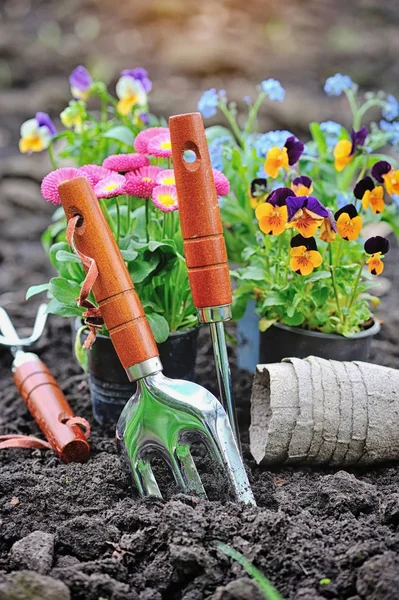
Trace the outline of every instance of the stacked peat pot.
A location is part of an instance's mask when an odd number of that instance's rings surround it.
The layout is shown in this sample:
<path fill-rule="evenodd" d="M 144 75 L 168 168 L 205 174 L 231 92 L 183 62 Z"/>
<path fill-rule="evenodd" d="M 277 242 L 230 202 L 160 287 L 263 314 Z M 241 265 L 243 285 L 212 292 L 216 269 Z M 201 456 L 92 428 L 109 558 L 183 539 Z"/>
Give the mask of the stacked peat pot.
<path fill-rule="evenodd" d="M 251 400 L 250 450 L 258 464 L 291 464 L 344 466 L 357 465 L 367 465 L 399 459 L 399 370 L 363 362 L 341 362 L 310 356 L 306 359 L 288 358 L 281 363 L 257 365 Z"/>

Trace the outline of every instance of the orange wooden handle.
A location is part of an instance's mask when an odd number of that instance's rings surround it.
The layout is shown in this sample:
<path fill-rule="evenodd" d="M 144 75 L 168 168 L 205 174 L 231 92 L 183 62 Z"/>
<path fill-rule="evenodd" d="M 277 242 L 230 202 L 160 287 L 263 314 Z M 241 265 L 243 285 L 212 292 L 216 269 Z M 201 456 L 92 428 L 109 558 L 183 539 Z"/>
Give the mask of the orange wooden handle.
<path fill-rule="evenodd" d="M 68 425 L 65 421 L 75 416 L 65 396 L 47 367 L 39 358 L 34 355 L 28 361 L 19 365 L 14 372 L 14 381 L 20 394 L 32 415 L 48 441 L 61 459 L 67 462 L 85 462 L 89 456 L 90 448 L 84 434 L 78 425 Z"/>
<path fill-rule="evenodd" d="M 231 304 L 232 300 L 231 286 L 223 229 L 203 122 L 199 112 L 173 116 L 169 120 L 172 148 L 173 162 L 176 182 L 181 228 L 184 241 L 184 248 L 194 305 L 198 308 L 210 307 Z M 195 153 L 196 160 L 188 163 L 184 158 L 184 153 L 189 150 Z"/>
<path fill-rule="evenodd" d="M 160 355 L 140 301 L 119 249 L 101 209 L 98 201 L 86 177 L 79 177 L 63 183 L 59 187 L 59 193 L 68 220 L 77 215 L 82 216 L 82 223 L 78 225 L 75 231 L 75 244 L 79 251 L 95 260 L 98 270 L 98 276 L 93 287 L 94 294 L 112 341 L 123 367 L 127 368 Z"/>

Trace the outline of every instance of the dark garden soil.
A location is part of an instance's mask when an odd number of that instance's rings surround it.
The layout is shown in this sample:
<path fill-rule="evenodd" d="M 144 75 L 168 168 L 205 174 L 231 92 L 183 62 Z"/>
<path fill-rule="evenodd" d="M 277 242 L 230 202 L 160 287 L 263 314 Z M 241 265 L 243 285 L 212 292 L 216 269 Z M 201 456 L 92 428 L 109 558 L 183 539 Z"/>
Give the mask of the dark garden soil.
<path fill-rule="evenodd" d="M 241 568 L 217 550 L 215 542 L 219 540 L 235 547 L 255 563 L 287 599 L 338 599 L 397 600 L 399 596 L 399 468 L 393 465 L 362 472 L 288 468 L 271 471 L 257 468 L 244 444 L 246 462 L 258 504 L 257 508 L 216 501 L 206 502 L 178 494 L 167 501 L 137 499 L 119 462 L 112 430 L 105 430 L 93 423 L 91 458 L 86 464 L 63 464 L 52 452 L 13 449 L 0 451 L 0 600 L 41 598 L 83 600 L 184 600 L 258 598 L 258 592 L 244 576 Z M 38 350 L 57 378 L 77 414 L 91 420 L 89 392 L 86 379 L 72 358 L 70 328 L 65 321 L 53 318 Z M 374 343 L 372 360 L 389 366 L 397 366 L 399 325 L 397 306 L 399 283 L 395 270 L 399 257 L 399 251 L 395 246 L 387 257 L 387 274 L 393 282 L 392 288 L 382 299 L 380 315 L 385 321 L 385 328 Z M 5 349 L 0 349 L 0 433 L 38 434 L 37 429 L 13 386 L 10 372 L 11 358 Z M 205 331 L 201 334 L 198 364 L 198 381 L 216 392 L 209 337 Z M 248 403 L 252 377 L 233 368 L 236 395 L 241 407 Z M 13 297 L 6 294 L 0 297 L 22 328 L 32 321 L 34 307 L 29 303 L 26 312 L 9 301 Z M 248 410 L 240 411 L 243 430 L 248 426 Z M 8 276 L 14 268 L 8 263 Z M 14 263 L 22 276 L 20 264 Z"/>

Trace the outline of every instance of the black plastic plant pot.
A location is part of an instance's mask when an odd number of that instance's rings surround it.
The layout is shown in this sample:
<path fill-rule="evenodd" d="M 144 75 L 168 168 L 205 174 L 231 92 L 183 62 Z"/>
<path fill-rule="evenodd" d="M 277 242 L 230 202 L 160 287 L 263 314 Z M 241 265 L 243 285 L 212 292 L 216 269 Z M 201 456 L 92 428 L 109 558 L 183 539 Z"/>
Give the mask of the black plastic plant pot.
<path fill-rule="evenodd" d="M 290 327 L 282 324 L 276 323 L 260 335 L 260 364 L 280 362 L 283 358 L 290 357 L 305 358 L 311 355 L 327 359 L 342 361 L 350 361 L 355 360 L 366 361 L 369 357 L 372 338 L 380 331 L 380 324 L 377 320 L 370 327 L 350 337 L 346 337 L 335 334 L 325 334 L 321 332 L 309 331 L 296 327 Z"/>
<path fill-rule="evenodd" d="M 98 335 L 94 344 L 88 354 L 89 380 L 93 416 L 100 425 L 112 424 L 116 423 L 123 408 L 136 389 L 136 384 L 129 381 L 116 353 L 109 337 Z M 198 344 L 197 345 L 199 328 L 192 328 L 172 333 L 166 341 L 158 345 L 165 376 L 172 378 L 194 381 L 195 377 L 195 367 Z M 82 334 L 82 340 L 88 335 L 86 330 Z"/>

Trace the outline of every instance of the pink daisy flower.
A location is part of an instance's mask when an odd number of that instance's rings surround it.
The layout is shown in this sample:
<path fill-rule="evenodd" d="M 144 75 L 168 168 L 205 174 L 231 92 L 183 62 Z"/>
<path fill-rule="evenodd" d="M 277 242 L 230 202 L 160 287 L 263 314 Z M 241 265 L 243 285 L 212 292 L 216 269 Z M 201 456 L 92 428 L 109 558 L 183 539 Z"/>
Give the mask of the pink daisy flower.
<path fill-rule="evenodd" d="M 155 186 L 157 186 L 156 177 L 163 170 L 159 167 L 151 166 L 140 168 L 135 173 L 127 173 L 126 178 L 126 193 L 133 196 L 146 199 L 150 197 Z"/>
<path fill-rule="evenodd" d="M 145 166 L 148 166 L 150 163 L 149 159 L 141 154 L 137 153 L 132 153 L 128 154 L 122 154 L 112 155 L 106 158 L 103 162 L 102 166 L 113 171 L 124 172 L 134 171 L 135 170 Z"/>
<path fill-rule="evenodd" d="M 161 211 L 166 212 L 172 212 L 178 209 L 176 186 L 172 185 L 159 185 L 154 188 L 152 195 L 152 200 L 155 206 L 157 206 Z"/>
<path fill-rule="evenodd" d="M 60 205 L 61 201 L 58 190 L 58 186 L 65 181 L 73 179 L 82 175 L 79 169 L 71 167 L 66 167 L 54 170 L 44 177 L 41 184 L 41 192 L 43 197 L 47 202 L 51 202 L 55 205 Z"/>
<path fill-rule="evenodd" d="M 170 158 L 172 155 L 170 133 L 166 132 L 158 135 L 152 138 L 151 139 L 148 144 L 148 154 L 152 155 L 158 158 Z"/>
<path fill-rule="evenodd" d="M 219 171 L 215 169 L 212 169 L 213 173 L 216 191 L 218 196 L 224 196 L 228 194 L 230 190 L 230 184 L 228 180 L 224 174 Z"/>
<path fill-rule="evenodd" d="M 101 180 L 95 185 L 94 190 L 97 198 L 111 198 L 126 193 L 126 180 L 124 176 L 116 173 L 112 173 L 112 174 Z"/>
<path fill-rule="evenodd" d="M 80 173 L 84 175 L 90 182 L 93 187 L 101 180 L 108 176 L 112 174 L 112 171 L 101 166 L 96 165 L 92 164 L 88 164 L 83 166 L 79 168 Z"/>
<path fill-rule="evenodd" d="M 148 154 L 148 146 L 149 142 L 153 137 L 157 136 L 162 133 L 169 132 L 169 129 L 165 127 L 154 127 L 142 131 L 137 135 L 134 141 L 134 149 L 138 152 L 142 154 Z"/>
<path fill-rule="evenodd" d="M 175 175 L 173 169 L 165 169 L 167 170 L 162 170 L 157 176 L 156 181 L 158 184 L 169 185 L 175 185 Z"/>

